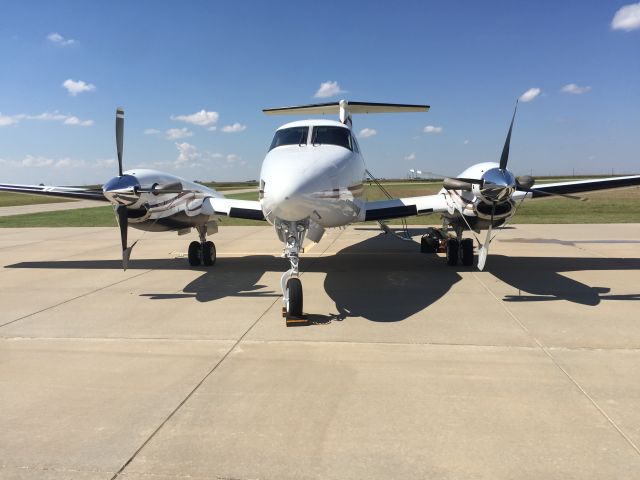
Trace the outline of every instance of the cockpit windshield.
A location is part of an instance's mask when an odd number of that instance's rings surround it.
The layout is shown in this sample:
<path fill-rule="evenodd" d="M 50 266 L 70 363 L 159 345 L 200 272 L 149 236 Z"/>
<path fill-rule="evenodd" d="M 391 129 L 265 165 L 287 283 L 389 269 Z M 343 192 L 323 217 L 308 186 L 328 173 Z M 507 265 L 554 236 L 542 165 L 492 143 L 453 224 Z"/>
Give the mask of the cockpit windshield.
<path fill-rule="evenodd" d="M 287 145 L 306 145 L 309 130 L 309 126 L 302 126 L 300 127 L 295 127 L 277 130 L 276 132 L 269 150 L 271 150 L 277 147 Z"/>
<path fill-rule="evenodd" d="M 346 128 L 334 126 L 317 126 L 313 128 L 312 141 L 310 142 L 314 145 L 323 144 L 328 144 L 341 146 L 350 150 L 353 150 L 351 134 L 350 130 Z"/>

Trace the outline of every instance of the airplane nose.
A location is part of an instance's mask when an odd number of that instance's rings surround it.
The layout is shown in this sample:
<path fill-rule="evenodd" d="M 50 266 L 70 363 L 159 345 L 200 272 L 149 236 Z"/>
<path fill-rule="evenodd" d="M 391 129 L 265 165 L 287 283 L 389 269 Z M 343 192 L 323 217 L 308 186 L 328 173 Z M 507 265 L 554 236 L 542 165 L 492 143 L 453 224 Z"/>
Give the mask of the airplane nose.
<path fill-rule="evenodd" d="M 113 178 L 103 185 L 103 192 L 106 198 L 113 203 L 129 206 L 135 204 L 139 199 L 139 194 L 137 191 L 140 186 L 140 184 L 134 176 L 130 175 L 124 175 L 122 176 Z"/>
<path fill-rule="evenodd" d="M 282 181 L 271 182 L 271 186 L 265 183 L 265 194 L 264 198 L 269 208 L 276 217 L 288 221 L 294 221 L 301 220 L 309 216 L 311 212 L 308 207 L 308 200 L 305 194 L 306 190 L 303 182 L 292 180 L 284 182 Z"/>

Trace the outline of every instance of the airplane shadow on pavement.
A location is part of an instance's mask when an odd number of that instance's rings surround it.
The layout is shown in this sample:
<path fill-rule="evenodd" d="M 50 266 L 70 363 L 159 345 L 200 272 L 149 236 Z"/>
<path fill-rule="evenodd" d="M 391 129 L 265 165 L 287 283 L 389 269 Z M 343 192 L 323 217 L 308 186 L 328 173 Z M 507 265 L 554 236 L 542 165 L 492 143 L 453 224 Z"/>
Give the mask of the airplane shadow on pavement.
<path fill-rule="evenodd" d="M 324 289 L 335 305 L 337 312 L 309 312 L 310 323 L 327 323 L 352 317 L 360 317 L 377 322 L 395 322 L 403 320 L 425 309 L 440 299 L 446 300 L 446 294 L 462 277 L 459 272 L 478 272 L 475 267 L 448 267 L 444 259 L 432 254 L 420 254 L 416 242 L 404 242 L 390 235 L 378 235 L 347 247 L 335 254 L 318 257 L 301 257 L 302 280 L 307 304 L 314 293 L 305 280 L 305 273 L 325 273 Z M 513 294 L 504 295 L 503 302 L 529 302 L 562 300 L 595 307 L 603 300 L 640 300 L 640 294 L 610 295 L 610 288 L 603 286 L 591 286 L 572 279 L 562 274 L 566 272 L 640 270 L 640 258 L 619 258 L 513 257 L 491 254 L 485 271 L 513 288 Z M 280 297 L 279 274 L 287 269 L 288 263 L 285 259 L 264 254 L 239 257 L 219 256 L 214 267 L 198 267 L 202 274 L 175 293 L 144 293 L 140 295 L 157 301 L 191 297 L 200 302 L 209 302 L 230 296 L 253 298 L 260 297 Z M 122 269 L 120 260 L 71 260 L 67 261 L 44 261 L 15 263 L 4 268 L 63 269 Z M 129 270 L 193 270 L 184 258 L 150 260 L 146 259 L 131 260 Z M 265 272 L 278 272 L 278 283 L 272 288 L 259 283 Z"/>

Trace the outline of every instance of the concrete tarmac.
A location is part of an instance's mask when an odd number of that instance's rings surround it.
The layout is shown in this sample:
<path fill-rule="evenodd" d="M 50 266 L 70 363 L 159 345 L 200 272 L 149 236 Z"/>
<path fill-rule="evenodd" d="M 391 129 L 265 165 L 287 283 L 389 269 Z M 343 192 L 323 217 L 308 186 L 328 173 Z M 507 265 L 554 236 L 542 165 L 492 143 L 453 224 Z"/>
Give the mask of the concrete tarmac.
<path fill-rule="evenodd" d="M 219 254 L 215 267 L 190 268 L 184 254 L 191 237 L 130 231 L 130 243 L 138 239 L 128 271 L 121 270 L 119 232 L 114 228 L 0 229 L 0 444 L 0 479 L 177 479 L 181 478 L 286 479 L 472 478 L 477 479 L 638 479 L 640 475 L 640 225 L 521 225 L 499 232 L 483 273 L 471 267 L 447 267 L 442 256 L 419 254 L 417 243 L 401 241 L 366 225 L 328 232 L 322 242 L 306 250 L 301 263 L 308 327 L 286 328 L 281 313 L 280 275 L 288 267 L 271 227 L 224 227 L 213 237 Z M 420 228 L 411 228 L 418 241 Z"/>

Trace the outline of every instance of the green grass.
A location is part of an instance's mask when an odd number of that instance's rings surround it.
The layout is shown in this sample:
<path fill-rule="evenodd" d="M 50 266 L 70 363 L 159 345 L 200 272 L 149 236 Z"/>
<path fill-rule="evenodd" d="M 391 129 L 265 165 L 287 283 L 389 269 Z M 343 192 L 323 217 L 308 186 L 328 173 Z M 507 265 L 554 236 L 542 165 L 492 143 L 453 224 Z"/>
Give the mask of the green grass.
<path fill-rule="evenodd" d="M 0 227 L 9 228 L 38 227 L 96 227 L 117 226 L 112 206 L 106 206 L 78 209 L 36 213 L 0 217 Z"/>
<path fill-rule="evenodd" d="M 626 189 L 595 192 L 581 195 L 587 201 L 579 201 L 561 198 L 527 200 L 519 208 L 511 223 L 640 223 L 640 186 Z M 104 206 L 91 208 L 0 217 L 0 227 L 115 227 L 116 223 L 112 206 Z M 433 194 L 440 190 L 440 185 L 431 183 L 412 183 L 385 186 L 393 197 L 404 197 Z M 258 225 L 265 225 L 265 222 L 239 219 L 221 218 L 220 226 L 231 225 L 235 226 Z M 407 217 L 407 222 L 412 225 L 439 223 L 439 216 Z M 365 192 L 369 200 L 381 199 L 386 197 L 377 187 L 366 185 Z M 249 200 L 257 200 L 257 191 L 228 195 L 229 198 Z"/>
<path fill-rule="evenodd" d="M 73 201 L 69 199 L 57 197 L 53 197 L 41 195 L 36 195 L 5 192 L 0 192 L 0 207 L 18 206 L 38 204 L 57 203 Z"/>

